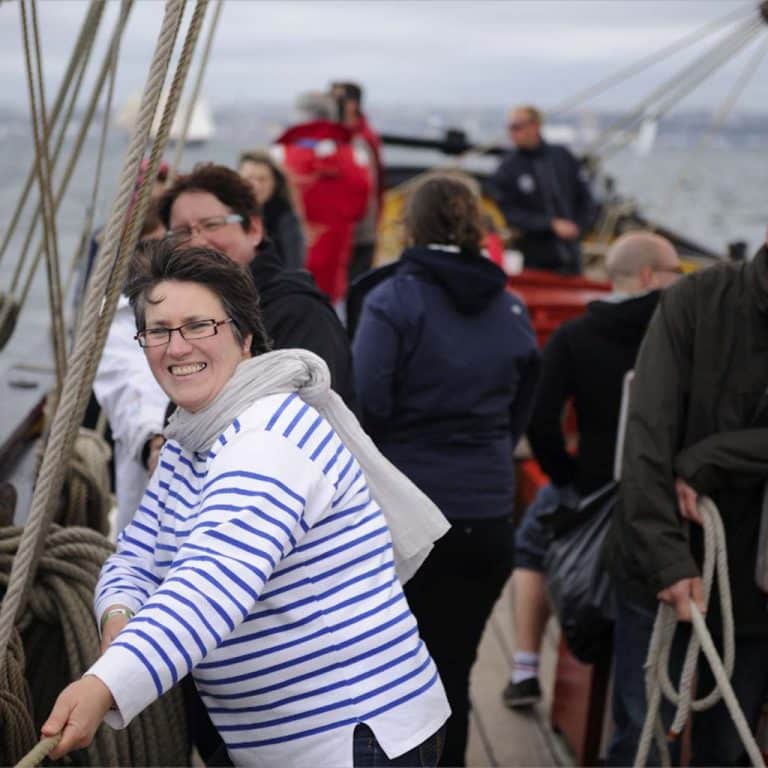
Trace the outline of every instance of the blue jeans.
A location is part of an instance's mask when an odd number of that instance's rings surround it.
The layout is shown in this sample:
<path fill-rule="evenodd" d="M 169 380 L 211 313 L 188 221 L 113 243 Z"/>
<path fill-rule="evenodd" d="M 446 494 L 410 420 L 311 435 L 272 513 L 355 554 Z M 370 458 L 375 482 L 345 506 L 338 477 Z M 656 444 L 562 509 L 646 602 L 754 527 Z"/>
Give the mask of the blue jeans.
<path fill-rule="evenodd" d="M 614 732 L 609 749 L 607 765 L 624 766 L 633 764 L 646 712 L 644 665 L 656 614 L 628 600 L 617 585 L 616 620 L 614 630 L 614 653 L 615 665 L 613 699 Z M 693 721 L 691 766 L 725 766 L 746 765 L 743 746 L 725 705 L 722 700 L 711 709 L 695 713 Z M 768 641 L 764 638 L 737 638 L 734 671 L 731 681 L 736 696 L 753 731 L 756 727 L 762 704 L 768 693 Z M 690 631 L 685 627 L 676 633 L 671 653 L 670 672 L 673 684 L 677 685 Z M 707 661 L 700 656 L 697 697 L 712 691 L 713 679 Z M 674 712 L 667 702 L 662 708 L 662 719 L 665 729 L 670 726 Z M 654 747 L 649 756 L 649 764 L 658 766 L 658 755 Z M 675 751 L 671 750 L 673 764 L 677 763 Z M 718 638 L 713 639 L 722 654 Z"/>
<path fill-rule="evenodd" d="M 550 512 L 560 505 L 560 494 L 555 486 L 551 484 L 547 484 L 539 489 L 536 495 L 526 509 L 515 533 L 515 568 L 521 568 L 540 572 L 544 570 L 543 561 L 550 542 L 551 535 L 548 529 L 541 523 L 540 516 Z"/>
<path fill-rule="evenodd" d="M 418 746 L 394 758 L 389 758 L 379 744 L 372 730 L 365 723 L 360 723 L 355 728 L 353 738 L 353 765 L 357 768 L 376 768 L 388 766 L 398 766 L 404 768 L 437 768 L 444 741 L 445 725 Z"/>

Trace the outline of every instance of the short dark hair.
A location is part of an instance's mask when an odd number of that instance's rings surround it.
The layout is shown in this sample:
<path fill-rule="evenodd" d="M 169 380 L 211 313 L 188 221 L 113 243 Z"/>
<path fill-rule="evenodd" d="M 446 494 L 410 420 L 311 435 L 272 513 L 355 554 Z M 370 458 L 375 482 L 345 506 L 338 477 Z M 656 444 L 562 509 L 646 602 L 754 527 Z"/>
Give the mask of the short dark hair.
<path fill-rule="evenodd" d="M 195 283 L 204 286 L 218 297 L 232 323 L 233 330 L 238 341 L 242 344 L 248 333 L 253 335 L 251 350 L 257 354 L 271 350 L 271 345 L 262 321 L 259 295 L 249 270 L 233 261 L 223 254 L 213 249 L 202 247 L 175 247 L 166 240 L 148 242 L 134 261 L 125 292 L 134 311 L 137 329 L 141 331 L 146 329 L 145 313 L 150 291 L 164 280 Z"/>
<path fill-rule="evenodd" d="M 241 215 L 243 219 L 241 225 L 246 232 L 251 230 L 251 217 L 261 217 L 261 209 L 249 184 L 241 178 L 237 172 L 225 166 L 211 163 L 203 163 L 195 166 L 191 173 L 178 176 L 172 185 L 163 194 L 158 203 L 158 213 L 166 228 L 170 227 L 171 208 L 176 199 L 185 192 L 205 192 L 211 194 L 235 213 Z"/>
<path fill-rule="evenodd" d="M 353 100 L 362 106 L 363 92 L 362 87 L 356 83 L 348 81 L 336 81 L 332 83 L 332 90 L 337 92 L 343 95 L 343 98 Z"/>
<path fill-rule="evenodd" d="M 406 231 L 414 245 L 426 245 L 432 243 L 453 244 L 470 253 L 480 253 L 482 240 L 484 236 L 478 199 L 468 183 L 456 177 L 443 174 L 435 174 L 427 177 L 416 186 L 410 194 L 406 203 L 404 219 Z"/>

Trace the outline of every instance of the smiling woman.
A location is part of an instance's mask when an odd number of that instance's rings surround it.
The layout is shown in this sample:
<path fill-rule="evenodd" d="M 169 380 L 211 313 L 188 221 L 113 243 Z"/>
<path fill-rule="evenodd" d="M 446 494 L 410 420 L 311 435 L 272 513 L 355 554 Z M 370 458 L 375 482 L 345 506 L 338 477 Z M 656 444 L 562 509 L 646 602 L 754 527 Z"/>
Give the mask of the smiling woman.
<path fill-rule="evenodd" d="M 440 678 L 404 596 L 400 580 L 410 577 L 448 525 L 431 502 L 373 448 L 348 409 L 331 389 L 328 368 L 318 357 L 301 349 L 270 352 L 258 307 L 258 296 L 249 272 L 226 256 L 206 248 L 175 249 L 167 239 L 152 249 L 127 288 L 139 329 L 136 337 L 158 382 L 179 407 L 166 430 L 167 442 L 135 517 L 118 539 L 117 552 L 104 564 L 95 599 L 104 653 L 83 678 L 64 689 L 42 731 L 46 736 L 64 731 L 54 759 L 89 742 L 102 719 L 119 728 L 190 672 L 234 765 L 436 765 L 449 708 Z M 391 510 L 408 512 L 407 526 Z"/>

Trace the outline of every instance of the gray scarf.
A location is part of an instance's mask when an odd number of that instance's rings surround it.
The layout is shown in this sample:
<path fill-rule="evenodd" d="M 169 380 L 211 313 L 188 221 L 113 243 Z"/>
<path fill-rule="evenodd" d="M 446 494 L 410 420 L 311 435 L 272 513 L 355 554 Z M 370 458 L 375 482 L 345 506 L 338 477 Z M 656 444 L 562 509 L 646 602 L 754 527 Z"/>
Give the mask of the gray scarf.
<path fill-rule="evenodd" d="M 327 366 L 321 358 L 306 350 L 290 349 L 270 352 L 242 361 L 212 404 L 193 414 L 178 407 L 164 431 L 165 438 L 176 441 L 188 451 L 207 452 L 218 437 L 232 422 L 258 399 L 274 394 L 295 392 L 326 419 L 361 466 L 373 498 L 380 507 L 388 524 L 393 543 L 397 574 L 403 584 L 414 575 L 431 550 L 434 542 L 448 531 L 449 524 L 434 503 L 382 455 L 339 396 L 330 387 L 330 374 Z"/>

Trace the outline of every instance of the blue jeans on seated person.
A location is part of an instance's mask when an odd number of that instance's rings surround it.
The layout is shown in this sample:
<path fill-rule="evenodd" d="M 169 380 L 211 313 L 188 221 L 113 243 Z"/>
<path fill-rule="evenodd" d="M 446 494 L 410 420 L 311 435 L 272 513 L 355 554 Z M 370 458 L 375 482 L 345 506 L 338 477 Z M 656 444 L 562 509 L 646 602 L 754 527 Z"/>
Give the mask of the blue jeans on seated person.
<path fill-rule="evenodd" d="M 525 511 L 515 534 L 515 556 L 514 567 L 536 571 L 543 571 L 543 560 L 550 542 L 551 535 L 548 529 L 541 520 L 541 516 L 550 513 L 560 505 L 561 497 L 559 490 L 552 483 L 541 487 L 534 498 Z"/>
<path fill-rule="evenodd" d="M 402 768 L 434 768 L 438 765 L 444 741 L 445 726 L 441 727 L 438 731 L 416 747 L 394 758 L 389 758 L 378 742 L 372 730 L 365 723 L 360 723 L 355 728 L 353 738 L 353 765 L 357 768 L 383 768 L 391 766 L 396 766 Z"/>

